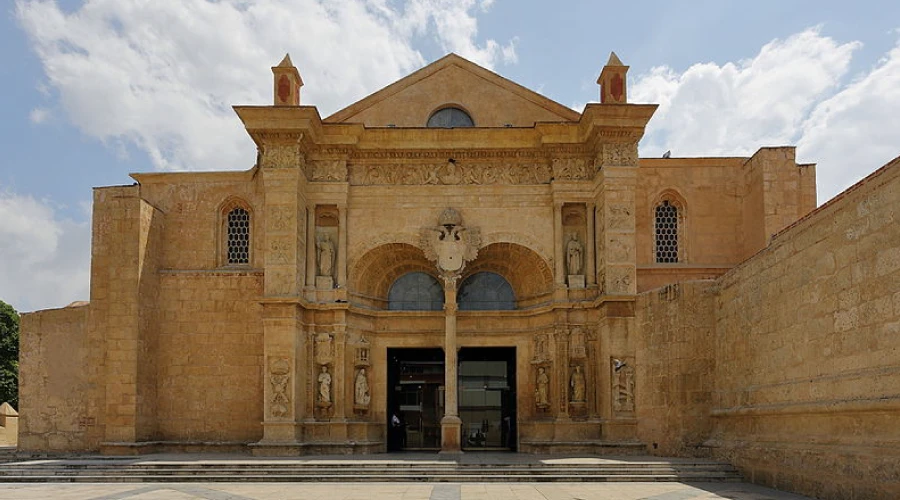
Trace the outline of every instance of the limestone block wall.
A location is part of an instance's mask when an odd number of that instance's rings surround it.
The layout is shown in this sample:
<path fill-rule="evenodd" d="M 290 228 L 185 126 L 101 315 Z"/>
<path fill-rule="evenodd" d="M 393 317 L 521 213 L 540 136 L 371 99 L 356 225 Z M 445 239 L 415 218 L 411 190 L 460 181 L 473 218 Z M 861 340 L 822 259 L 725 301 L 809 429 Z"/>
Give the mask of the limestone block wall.
<path fill-rule="evenodd" d="M 765 250 L 721 278 L 716 325 L 715 354 L 717 362 L 713 415 L 715 426 L 710 444 L 715 454 L 735 464 L 751 481 L 823 498 L 900 498 L 900 335 L 900 168 L 899 158 L 775 237 Z"/>
<path fill-rule="evenodd" d="M 96 442 L 92 442 L 90 430 L 96 424 L 97 416 L 90 413 L 89 402 L 97 398 L 102 386 L 98 386 L 83 367 L 90 362 L 90 344 L 87 333 L 88 305 L 22 314 L 20 354 L 20 395 L 19 450 L 27 452 L 49 450 L 64 452 L 96 449 Z"/>
<path fill-rule="evenodd" d="M 648 446 L 650 453 L 667 456 L 693 456 L 704 453 L 701 447 L 711 431 L 710 413 L 714 385 L 715 355 L 714 348 L 716 287 L 714 281 L 694 281 L 675 284 L 640 294 L 636 306 L 637 327 L 635 361 L 636 367 L 636 404 L 638 438 Z"/>
<path fill-rule="evenodd" d="M 163 271 L 160 276 L 160 291 L 158 353 L 156 364 L 158 372 L 158 418 L 159 440 L 222 442 L 257 442 L 262 437 L 263 403 L 262 359 L 263 355 L 262 308 L 258 301 L 262 295 L 262 272 L 213 272 Z"/>
<path fill-rule="evenodd" d="M 664 199 L 669 199 L 677 203 L 684 216 L 685 226 L 679 229 L 683 231 L 683 262 L 690 265 L 733 265 L 741 260 L 741 235 L 739 229 L 742 213 L 740 185 L 742 158 L 690 158 L 648 159 L 640 159 L 636 199 L 637 261 L 639 265 L 655 264 L 654 247 L 654 226 L 656 206 Z"/>

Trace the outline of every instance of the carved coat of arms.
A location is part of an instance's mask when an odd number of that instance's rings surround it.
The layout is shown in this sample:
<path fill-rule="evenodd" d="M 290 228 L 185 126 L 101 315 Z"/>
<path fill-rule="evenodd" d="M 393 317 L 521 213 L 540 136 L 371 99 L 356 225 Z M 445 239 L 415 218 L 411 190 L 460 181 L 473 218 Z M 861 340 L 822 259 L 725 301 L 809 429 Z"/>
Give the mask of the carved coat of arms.
<path fill-rule="evenodd" d="M 440 216 L 438 226 L 426 228 L 422 232 L 422 245 L 426 258 L 437 263 L 439 270 L 443 273 L 455 274 L 461 271 L 465 263 L 475 259 L 481 242 L 480 231 L 476 228 L 463 227 L 461 215 L 454 208 L 448 208 Z"/>

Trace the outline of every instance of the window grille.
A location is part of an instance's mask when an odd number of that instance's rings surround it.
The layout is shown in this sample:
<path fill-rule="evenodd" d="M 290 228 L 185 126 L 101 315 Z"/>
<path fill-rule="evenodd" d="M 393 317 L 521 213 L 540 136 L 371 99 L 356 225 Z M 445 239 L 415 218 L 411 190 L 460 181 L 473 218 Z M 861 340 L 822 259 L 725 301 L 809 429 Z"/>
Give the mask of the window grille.
<path fill-rule="evenodd" d="M 240 264 L 249 264 L 250 242 L 250 215 L 248 211 L 242 208 L 235 208 L 228 213 L 227 220 L 227 264 L 231 265 Z"/>
<path fill-rule="evenodd" d="M 664 201 L 656 207 L 655 220 L 655 254 L 657 263 L 678 263 L 679 218 L 678 209 L 668 201 Z"/>

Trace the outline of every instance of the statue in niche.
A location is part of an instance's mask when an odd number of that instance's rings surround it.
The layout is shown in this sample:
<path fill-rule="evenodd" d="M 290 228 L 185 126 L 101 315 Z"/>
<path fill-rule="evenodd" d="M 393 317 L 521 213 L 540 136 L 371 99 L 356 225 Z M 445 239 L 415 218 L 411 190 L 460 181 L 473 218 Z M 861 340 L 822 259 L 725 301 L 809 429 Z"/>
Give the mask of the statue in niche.
<path fill-rule="evenodd" d="M 358 372 L 355 380 L 354 395 L 354 404 L 361 406 L 368 406 L 371 398 L 370 395 L 366 372 L 365 368 L 361 368 Z"/>
<path fill-rule="evenodd" d="M 536 407 L 542 409 L 550 407 L 549 398 L 549 377 L 544 367 L 538 367 L 538 374 L 536 379 L 535 396 L 535 401 Z"/>
<path fill-rule="evenodd" d="M 330 373 L 328 373 L 328 366 L 323 364 L 321 367 L 321 372 L 318 376 L 318 397 L 319 403 L 325 404 L 329 404 L 332 402 L 331 395 L 332 377 Z"/>
<path fill-rule="evenodd" d="M 582 273 L 583 253 L 583 246 L 579 240 L 576 233 L 571 233 L 570 238 L 566 246 L 566 259 L 568 275 L 579 275 Z"/>
<path fill-rule="evenodd" d="M 319 272 L 318 276 L 323 276 L 328 277 L 333 275 L 334 260 L 335 254 L 335 248 L 330 236 L 326 233 L 317 243 L 317 248 Z"/>
<path fill-rule="evenodd" d="M 576 365 L 571 376 L 570 385 L 572 392 L 572 402 L 584 402 L 586 399 L 586 381 L 580 365 Z"/>

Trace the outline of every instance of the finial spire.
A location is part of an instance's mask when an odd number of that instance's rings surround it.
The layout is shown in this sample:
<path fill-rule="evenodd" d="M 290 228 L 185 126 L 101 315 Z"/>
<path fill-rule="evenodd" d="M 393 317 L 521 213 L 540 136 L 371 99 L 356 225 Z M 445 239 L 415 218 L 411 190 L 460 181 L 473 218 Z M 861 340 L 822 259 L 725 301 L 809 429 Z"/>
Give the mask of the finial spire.
<path fill-rule="evenodd" d="M 611 52 L 608 62 L 603 68 L 597 82 L 600 86 L 600 102 L 606 104 L 623 104 L 627 103 L 627 94 L 626 75 L 629 67 L 623 64 L 615 53 Z"/>
<path fill-rule="evenodd" d="M 298 70 L 293 64 L 289 55 L 287 53 L 280 63 L 276 66 L 272 68 L 274 79 L 274 105 L 279 106 L 296 106 L 300 104 L 300 88 L 304 85 Z"/>

